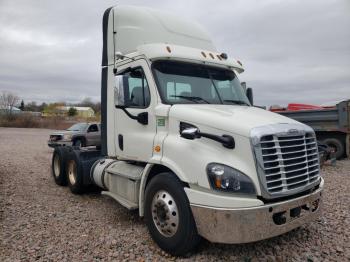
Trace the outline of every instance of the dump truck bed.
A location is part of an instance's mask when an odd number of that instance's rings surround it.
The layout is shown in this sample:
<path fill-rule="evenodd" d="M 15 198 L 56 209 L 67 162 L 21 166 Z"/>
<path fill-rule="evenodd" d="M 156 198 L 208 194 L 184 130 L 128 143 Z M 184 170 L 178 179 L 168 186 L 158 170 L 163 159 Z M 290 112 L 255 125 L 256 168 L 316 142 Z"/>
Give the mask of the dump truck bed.
<path fill-rule="evenodd" d="M 321 109 L 299 110 L 295 111 L 274 111 L 280 114 L 291 118 L 308 125 L 314 129 L 319 140 L 321 141 L 327 138 L 340 137 L 346 147 L 346 151 L 348 158 L 349 156 L 350 123 L 350 100 L 346 100 L 339 103 L 334 107 L 325 108 Z"/>

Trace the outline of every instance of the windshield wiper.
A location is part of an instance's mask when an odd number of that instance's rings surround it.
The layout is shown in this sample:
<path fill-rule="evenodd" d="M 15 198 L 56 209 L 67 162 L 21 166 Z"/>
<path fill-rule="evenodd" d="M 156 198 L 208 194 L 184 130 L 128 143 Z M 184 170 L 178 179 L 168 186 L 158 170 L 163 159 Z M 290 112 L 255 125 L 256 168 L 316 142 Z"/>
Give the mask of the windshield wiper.
<path fill-rule="evenodd" d="M 197 103 L 199 102 L 197 101 L 202 101 L 208 104 L 210 104 L 210 102 L 209 102 L 203 98 L 201 97 L 194 96 L 190 96 L 174 95 L 170 96 L 172 97 L 176 97 L 185 99 L 196 102 Z"/>
<path fill-rule="evenodd" d="M 232 100 L 228 99 L 227 101 L 225 98 L 224 102 L 229 102 L 235 104 L 241 105 L 245 105 L 250 106 L 249 104 L 241 100 Z"/>

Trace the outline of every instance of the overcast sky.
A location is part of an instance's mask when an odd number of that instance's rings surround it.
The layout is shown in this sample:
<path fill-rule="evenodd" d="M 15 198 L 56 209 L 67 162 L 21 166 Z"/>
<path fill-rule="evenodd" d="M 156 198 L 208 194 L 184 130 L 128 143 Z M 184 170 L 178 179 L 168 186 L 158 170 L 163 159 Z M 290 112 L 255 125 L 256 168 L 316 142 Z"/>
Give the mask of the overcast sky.
<path fill-rule="evenodd" d="M 48 0 L 0 0 L 0 91 L 4 90 L 13 92 L 26 101 L 49 102 L 58 101 L 77 102 L 88 96 L 96 101 L 100 100 L 100 70 L 102 47 L 102 16 L 105 9 L 115 4 L 128 4 L 152 7 L 194 19 L 207 29 L 218 49 L 242 61 L 246 71 L 240 77 L 241 81 L 245 81 L 253 88 L 256 104 L 263 105 L 279 104 L 284 105 L 293 102 L 317 104 L 341 99 L 350 98 L 350 0 L 321 0 L 309 1 L 283 0 L 236 0 L 224 1 L 160 0 L 144 1 L 62 0 L 58 1 Z"/>

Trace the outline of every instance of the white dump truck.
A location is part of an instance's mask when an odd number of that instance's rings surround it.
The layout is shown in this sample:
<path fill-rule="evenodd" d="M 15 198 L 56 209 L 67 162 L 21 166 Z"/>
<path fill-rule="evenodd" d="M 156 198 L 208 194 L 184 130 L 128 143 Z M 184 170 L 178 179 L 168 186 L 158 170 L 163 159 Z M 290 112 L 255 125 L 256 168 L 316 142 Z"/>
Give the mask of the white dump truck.
<path fill-rule="evenodd" d="M 162 249 L 174 255 L 182 255 L 194 249 L 202 237 L 212 242 L 223 243 L 244 243 L 258 241 L 282 234 L 318 218 L 322 209 L 322 192 L 324 183 L 320 173 L 317 145 L 314 132 L 310 127 L 291 119 L 253 106 L 251 89 L 247 89 L 239 82 L 238 75 L 244 71 L 241 63 L 225 53 L 216 49 L 211 39 L 202 27 L 177 16 L 146 8 L 118 6 L 106 10 L 103 17 L 103 43 L 101 93 L 102 105 L 102 121 L 101 148 L 55 147 L 52 160 L 52 172 L 57 185 L 68 185 L 73 193 L 83 193 L 93 186 L 98 186 L 104 195 L 111 197 L 130 210 L 138 209 L 139 215 L 143 217 L 153 239 Z"/>

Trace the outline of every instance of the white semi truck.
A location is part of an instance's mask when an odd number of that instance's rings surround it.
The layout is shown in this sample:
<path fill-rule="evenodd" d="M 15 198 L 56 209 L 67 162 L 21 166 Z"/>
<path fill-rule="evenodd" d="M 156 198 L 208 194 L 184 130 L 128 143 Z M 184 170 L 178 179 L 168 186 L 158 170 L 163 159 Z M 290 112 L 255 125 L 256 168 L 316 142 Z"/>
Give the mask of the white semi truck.
<path fill-rule="evenodd" d="M 119 6 L 106 9 L 103 18 L 103 41 L 101 90 L 102 108 L 102 144 L 100 149 L 68 147 L 57 147 L 54 151 L 52 161 L 53 177 L 58 185 L 68 185 L 73 193 L 84 193 L 92 185 L 100 187 L 103 194 L 111 197 L 130 210 L 138 209 L 139 215 L 144 218 L 152 238 L 164 250 L 174 255 L 182 255 L 194 249 L 202 236 L 211 242 L 226 243 L 247 243 L 277 236 L 318 218 L 322 208 L 322 192 L 324 183 L 320 174 L 317 145 L 314 131 L 309 127 L 291 119 L 253 106 L 251 89 L 244 89 L 237 76 L 244 71 L 241 63 L 221 51 L 217 51 L 210 38 L 202 27 L 177 16 L 146 8 Z"/>

